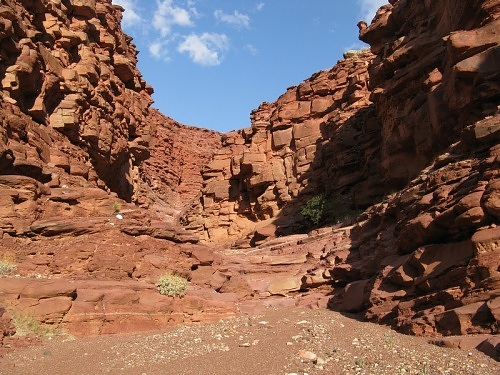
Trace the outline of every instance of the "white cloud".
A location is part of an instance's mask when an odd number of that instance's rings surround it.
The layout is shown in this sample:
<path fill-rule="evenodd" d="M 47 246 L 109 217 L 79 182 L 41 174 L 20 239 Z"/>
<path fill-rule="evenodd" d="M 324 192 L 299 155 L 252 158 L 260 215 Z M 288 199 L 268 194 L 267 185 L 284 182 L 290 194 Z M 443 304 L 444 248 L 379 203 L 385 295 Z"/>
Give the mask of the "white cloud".
<path fill-rule="evenodd" d="M 265 4 L 266 3 L 258 3 L 256 7 L 257 11 L 260 11 L 264 8 Z"/>
<path fill-rule="evenodd" d="M 213 66 L 220 65 L 223 59 L 222 54 L 229 48 L 229 41 L 226 35 L 213 33 L 204 33 L 201 35 L 192 34 L 186 37 L 183 42 L 179 44 L 178 49 L 180 53 L 186 52 L 195 63 L 205 66 Z"/>
<path fill-rule="evenodd" d="M 141 24 L 143 20 L 139 14 L 137 9 L 137 5 L 135 0 L 112 0 L 113 4 L 122 6 L 125 10 L 123 13 L 123 18 L 122 23 L 124 27 L 133 27 Z"/>
<path fill-rule="evenodd" d="M 182 26 L 184 27 L 193 25 L 190 14 L 190 10 L 179 7 L 175 5 L 173 0 L 165 0 L 161 1 L 157 0 L 157 7 L 154 13 L 153 18 L 153 27 L 160 32 L 161 36 L 165 37 L 169 35 L 173 26 Z"/>
<path fill-rule="evenodd" d="M 250 54 L 254 56 L 258 54 L 258 49 L 256 47 L 251 44 L 246 44 L 244 48 L 248 51 L 250 52 Z"/>
<path fill-rule="evenodd" d="M 217 20 L 239 28 L 248 28 L 250 23 L 250 16 L 240 13 L 236 11 L 232 14 L 225 13 L 221 10 L 217 10 L 214 12 L 214 16 Z"/>
<path fill-rule="evenodd" d="M 388 0 L 357 0 L 361 8 L 361 15 L 360 13 L 361 18 L 369 23 L 370 23 L 375 15 L 377 10 L 383 5 L 388 4 Z"/>
<path fill-rule="evenodd" d="M 157 40 L 148 45 L 148 49 L 150 53 L 154 58 L 159 59 L 166 61 L 170 60 L 168 53 L 167 46 L 167 42 L 161 40 Z"/>

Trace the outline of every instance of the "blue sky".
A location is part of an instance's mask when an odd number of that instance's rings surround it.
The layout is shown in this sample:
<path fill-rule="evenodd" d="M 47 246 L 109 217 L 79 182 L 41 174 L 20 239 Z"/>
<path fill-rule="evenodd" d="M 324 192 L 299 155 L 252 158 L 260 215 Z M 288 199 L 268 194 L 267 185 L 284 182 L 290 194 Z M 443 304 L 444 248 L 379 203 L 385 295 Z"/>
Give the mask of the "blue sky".
<path fill-rule="evenodd" d="M 388 2 L 384 0 L 246 0 L 242 1 L 226 0 L 112 0 L 125 8 L 122 26 L 125 32 L 134 38 L 133 42 L 139 51 L 139 68 L 144 78 L 155 90 L 153 106 L 181 123 L 225 132 L 250 126 L 249 113 L 264 101 L 273 102 L 291 86 L 299 84 L 317 71 L 332 68 L 341 57 L 344 51 L 365 47 L 358 39 L 358 29 L 356 25 L 359 20 L 371 21 L 378 7 Z"/>

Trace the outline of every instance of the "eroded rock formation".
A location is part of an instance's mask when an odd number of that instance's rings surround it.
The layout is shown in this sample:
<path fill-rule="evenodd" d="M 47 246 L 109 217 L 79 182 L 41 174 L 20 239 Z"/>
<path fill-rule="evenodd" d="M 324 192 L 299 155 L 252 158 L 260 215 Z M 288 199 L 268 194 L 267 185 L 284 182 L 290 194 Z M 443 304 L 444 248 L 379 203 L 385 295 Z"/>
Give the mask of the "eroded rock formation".
<path fill-rule="evenodd" d="M 407 333 L 435 336 L 442 335 L 499 332 L 500 280 L 499 264 L 500 168 L 499 60 L 500 4 L 499 0 L 422 1 L 394 0 L 380 9 L 371 25 L 360 24 L 360 38 L 369 44 L 371 51 L 348 52 L 332 69 L 318 73 L 284 93 L 275 103 L 264 103 L 251 114 L 252 127 L 224 135 L 179 124 L 150 107 L 152 90 L 136 71 L 136 50 L 120 27 L 121 9 L 107 0 L 4 0 L 0 12 L 0 256 L 15 261 L 16 271 L 0 280 L 0 342 L 14 333 L 10 311 L 31 313 L 39 320 L 83 335 L 165 328 L 168 324 L 207 320 L 272 304 L 322 306 L 364 313 L 369 320 L 392 325 Z M 301 205 L 318 193 L 350 209 L 365 210 L 351 227 L 340 224 L 304 233 Z M 168 269 L 192 279 L 185 298 L 159 296 L 153 284 Z M 334 208 L 330 222 L 339 220 Z"/>
<path fill-rule="evenodd" d="M 333 307 L 345 307 L 345 300 L 364 301 L 352 310 L 365 311 L 368 319 L 392 324 L 406 332 L 428 335 L 440 334 L 499 333 L 498 305 L 500 297 L 498 183 L 500 172 L 500 116 L 498 111 L 500 70 L 494 61 L 498 60 L 500 23 L 498 18 L 500 5 L 498 1 L 438 2 L 426 3 L 399 0 L 380 9 L 374 22 L 360 33 L 361 39 L 369 43 L 376 56 L 369 68 L 371 97 L 376 106 L 383 139 L 381 158 L 386 176 L 396 183 L 406 183 L 407 178 L 414 178 L 404 189 L 367 211 L 366 220 L 351 231 L 352 247 L 348 257 L 332 270 L 332 277 L 338 285 L 348 284 L 332 303 Z"/>
<path fill-rule="evenodd" d="M 8 258 L 17 268 L 1 281 L 0 301 L 8 310 L 32 315 L 40 321 L 65 327 L 76 332 L 118 332 L 120 322 L 131 322 L 126 330 L 158 328 L 173 322 L 190 321 L 210 316 L 208 310 L 222 314 L 234 311 L 234 301 L 221 302 L 213 289 L 195 292 L 182 303 L 170 301 L 178 313 L 177 318 L 169 317 L 170 311 L 164 310 L 162 319 L 155 318 L 157 292 L 153 284 L 159 273 L 175 269 L 188 273 L 197 237 L 172 224 L 184 201 L 191 199 L 197 194 L 202 183 L 199 165 L 206 162 L 220 143 L 219 133 L 180 125 L 152 108 L 152 88 L 144 82 L 136 67 L 136 50 L 129 37 L 122 32 L 120 26 L 122 9 L 107 0 L 34 1 L 6 0 L 0 7 L 0 262 Z M 2 311 L 2 336 L 11 334 L 8 315 Z M 134 274 L 145 257 L 157 265 Z M 106 315 L 118 317 L 113 328 L 105 327 Z M 126 320 L 134 315 L 134 305 L 142 317 L 137 320 Z M 144 271 L 148 274 L 148 286 L 144 286 Z M 105 301 L 108 310 L 103 309 L 99 301 Z M 26 295 L 21 290 L 33 290 Z"/>
<path fill-rule="evenodd" d="M 321 193 L 348 201 L 351 206 L 367 207 L 383 195 L 383 180 L 378 172 L 378 167 L 380 140 L 379 125 L 375 115 L 373 104 L 369 101 L 368 78 L 367 68 L 373 56 L 369 51 L 357 51 L 328 71 L 319 72 L 299 85 L 290 88 L 275 103 L 264 103 L 251 114 L 252 127 L 225 134 L 222 147 L 202 172 L 205 182 L 201 199 L 185 216 L 184 223 L 207 242 L 233 241 L 253 232 L 261 224 L 272 222 L 269 235 L 273 235 L 276 230 L 289 234 L 297 230 L 295 225 L 298 208 L 306 199 Z"/>
<path fill-rule="evenodd" d="M 59 167 L 72 176 L 79 176 L 101 188 L 108 188 L 127 201 L 134 200 L 134 187 L 138 182 L 138 166 L 148 155 L 148 144 L 152 131 L 146 121 L 152 90 L 142 79 L 136 68 L 136 52 L 130 38 L 120 31 L 121 13 L 108 1 L 19 1 L 11 0 L 2 5 L 2 30 L 0 37 L 2 48 L 2 63 L 0 67 L 3 105 L 11 105 L 13 109 L 3 109 L 9 117 L 3 119 L 2 155 L 12 154 L 12 163 L 3 166 L 2 174 L 23 174 L 45 183 L 52 179 Z M 19 111 L 29 117 L 21 117 Z"/>

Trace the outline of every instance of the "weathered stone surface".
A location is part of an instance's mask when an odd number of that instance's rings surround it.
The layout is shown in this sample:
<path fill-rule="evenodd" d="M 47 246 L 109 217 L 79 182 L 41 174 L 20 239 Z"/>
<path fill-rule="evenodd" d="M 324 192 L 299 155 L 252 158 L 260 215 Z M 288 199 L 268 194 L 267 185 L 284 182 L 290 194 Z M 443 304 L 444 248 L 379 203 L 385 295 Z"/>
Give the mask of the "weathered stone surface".
<path fill-rule="evenodd" d="M 191 234 L 181 229 L 170 224 L 158 222 L 154 223 L 153 221 L 149 226 L 131 225 L 125 225 L 121 226 L 121 231 L 129 235 L 133 236 L 137 236 L 146 235 L 156 238 L 163 239 L 171 241 L 178 243 L 183 243 L 187 242 L 192 243 L 196 243 L 199 241 L 198 237 Z"/>
<path fill-rule="evenodd" d="M 182 125 L 150 108 L 152 88 L 144 82 L 136 68 L 136 51 L 120 28 L 121 8 L 106 0 L 84 0 L 33 2 L 8 0 L 0 9 L 0 255 L 15 260 L 17 276 L 1 278 L 0 304 L 79 334 L 102 334 L 162 328 L 171 324 L 215 319 L 263 304 L 323 306 L 330 295 L 330 307 L 364 313 L 369 320 L 391 325 L 408 334 L 431 335 L 498 333 L 500 274 L 498 269 L 500 168 L 498 93 L 498 1 L 421 2 L 391 1 L 380 9 L 371 25 L 360 24 L 360 38 L 370 44 L 371 51 L 347 52 L 334 68 L 316 73 L 278 98 L 274 103 L 262 103 L 251 115 L 251 127 L 223 134 Z M 330 201 L 325 221 L 345 221 L 359 209 L 366 209 L 352 228 L 325 228 L 305 234 L 308 225 L 299 211 L 310 198 L 321 194 Z M 167 272 L 178 273 L 191 280 L 184 298 L 162 296 L 154 289 L 157 278 Z M 0 311 L 1 337 L 13 333 L 8 318 Z M 499 344 L 485 339 L 480 344 L 489 350 Z M 192 244 L 199 239 L 215 248 Z"/>
<path fill-rule="evenodd" d="M 369 43 L 376 56 L 369 66 L 371 99 L 376 105 L 382 143 L 379 156 L 385 183 L 402 190 L 364 212 L 363 221 L 351 230 L 352 247 L 347 257 L 326 256 L 333 266 L 330 272 L 335 281 L 349 286 L 338 288 L 330 302 L 332 308 L 341 308 L 343 297 L 353 282 L 369 281 L 370 294 L 368 298 L 358 295 L 358 307 L 363 299 L 366 317 L 374 321 L 388 323 L 407 333 L 427 335 L 498 333 L 495 297 L 500 287 L 500 275 L 497 262 L 499 241 L 497 203 L 499 109 L 486 103 L 495 103 L 496 94 L 490 83 L 498 79 L 499 70 L 490 63 L 498 47 L 498 2 L 455 2 L 453 11 L 441 3 L 396 1 L 381 8 L 371 25 L 360 28 L 360 39 Z M 482 16 L 472 16 L 471 10 Z"/>
<path fill-rule="evenodd" d="M 202 173 L 206 182 L 199 205 L 195 205 L 183 216 L 182 223 L 204 223 L 191 228 L 206 242 L 233 241 L 249 234 L 260 226 L 259 221 L 279 218 L 286 215 L 286 223 L 275 224 L 275 228 L 292 227 L 302 218 L 297 211 L 302 204 L 314 194 L 325 193 L 337 199 L 342 199 L 353 204 L 367 204 L 380 194 L 377 180 L 368 166 L 377 162 L 371 159 L 378 151 L 372 150 L 369 161 L 358 157 L 357 147 L 364 142 L 375 142 L 378 136 L 366 130 L 368 126 L 378 127 L 369 98 L 367 65 L 372 56 L 368 51 L 364 50 L 338 63 L 333 69 L 317 73 L 296 87 L 291 87 L 275 103 L 262 103 L 260 107 L 252 112 L 252 131 L 241 130 L 227 135 L 222 147 L 214 156 L 213 160 Z M 356 170 L 348 179 L 344 177 L 346 173 Z M 262 240 L 261 235 L 257 233 L 255 243 Z M 289 211 L 285 215 L 282 210 L 286 205 Z M 272 237 L 276 234 L 268 233 L 265 237 Z M 353 94 L 357 100 L 350 99 Z"/>

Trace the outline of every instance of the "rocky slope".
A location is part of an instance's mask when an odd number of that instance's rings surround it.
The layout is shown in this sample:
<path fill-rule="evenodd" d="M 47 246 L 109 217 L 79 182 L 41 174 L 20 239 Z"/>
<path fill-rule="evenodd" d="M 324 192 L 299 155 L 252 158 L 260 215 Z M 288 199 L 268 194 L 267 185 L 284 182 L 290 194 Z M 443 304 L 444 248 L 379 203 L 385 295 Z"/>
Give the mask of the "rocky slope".
<path fill-rule="evenodd" d="M 5 0 L 0 7 L 0 226 L 0 260 L 15 263 L 16 270 L 0 281 L 0 329 L 6 338 L 15 331 L 10 318 L 19 313 L 33 315 L 37 320 L 84 335 L 156 329 L 183 322 L 203 321 L 241 312 L 252 312 L 266 305 L 303 305 L 359 312 L 372 321 L 391 325 L 406 333 L 432 336 L 475 333 L 498 334 L 500 310 L 499 228 L 500 204 L 499 52 L 500 0 L 414 2 L 399 0 L 382 7 L 370 25 L 360 22 L 360 37 L 371 49 L 348 53 L 331 70 L 319 72 L 285 92 L 275 103 L 264 103 L 251 114 L 252 127 L 224 135 L 179 124 L 151 108 L 151 89 L 136 70 L 136 52 L 130 38 L 120 31 L 121 8 L 106 0 L 33 1 Z M 333 204 L 326 220 L 333 224 L 358 211 L 365 210 L 356 220 L 304 233 L 308 226 L 299 211 L 310 198 L 320 194 Z M 153 284 L 166 270 L 182 273 L 192 281 L 183 299 L 158 295 Z M 498 339 L 486 339 L 488 348 L 498 345 Z"/>
<path fill-rule="evenodd" d="M 120 328 L 103 322 L 116 315 L 121 323 L 131 316 L 141 317 L 131 321 L 129 329 L 152 329 L 177 321 L 191 321 L 192 311 L 203 314 L 206 291 L 193 292 L 199 296 L 166 303 L 177 306 L 181 319 L 165 314 L 162 319 L 153 318 L 158 311 L 154 283 L 159 275 L 167 270 L 190 271 L 195 246 L 175 243 L 191 244 L 199 240 L 171 224 L 185 202 L 198 194 L 202 181 L 198 166 L 206 162 L 220 143 L 220 135 L 214 132 L 180 125 L 152 108 L 151 87 L 145 83 L 136 67 L 136 50 L 129 37 L 122 32 L 120 26 L 122 9 L 107 0 L 36 1 L 6 0 L 0 6 L 0 230 L 0 261 L 2 274 L 19 275 L 14 278 L 1 278 L 1 302 L 9 311 L 2 310 L 2 336 L 13 333 L 9 318 L 16 313 L 30 314 L 42 322 L 64 326 L 76 332 L 95 333 L 116 331 Z M 231 304 L 222 308 L 222 314 L 235 310 Z M 216 311 L 218 302 L 207 302 Z M 141 296 L 140 309 L 134 309 Z"/>
<path fill-rule="evenodd" d="M 186 216 L 186 223 L 207 241 L 234 240 L 250 233 L 251 245 L 296 228 L 301 219 L 297 212 L 304 200 L 320 192 L 335 202 L 349 202 L 352 208 L 369 206 L 386 197 L 366 211 L 350 234 L 351 246 L 348 252 L 337 248 L 335 241 L 328 245 L 319 274 L 329 272 L 336 291 L 329 306 L 345 310 L 364 311 L 369 319 L 392 324 L 409 333 L 433 335 L 437 334 L 498 333 L 499 289 L 498 247 L 500 236 L 498 227 L 499 129 L 498 43 L 500 4 L 496 1 L 414 3 L 400 0 L 382 7 L 371 25 L 360 23 L 360 38 L 371 45 L 371 53 L 361 53 L 341 61 L 331 70 L 318 73 L 298 86 L 290 88 L 276 103 L 265 103 L 252 114 L 252 128 L 227 134 L 222 148 L 203 172 L 206 183 L 200 205 Z"/>
<path fill-rule="evenodd" d="M 348 283 L 340 295 L 364 301 L 356 309 L 367 309 L 366 316 L 374 321 L 391 323 L 406 332 L 417 334 L 437 334 L 498 333 L 500 271 L 498 267 L 500 230 L 498 226 L 500 202 L 498 198 L 500 121 L 498 81 L 500 74 L 497 64 L 500 2 L 496 1 L 457 2 L 450 8 L 448 2 L 421 3 L 394 1 L 379 11 L 375 20 L 367 29 L 361 24 L 360 38 L 369 43 L 376 56 L 370 67 L 370 86 L 380 122 L 383 142 L 381 153 L 382 164 L 390 180 L 403 182 L 407 179 L 414 178 L 404 189 L 367 211 L 366 220 L 351 231 L 352 248 L 343 265 L 332 270 L 333 279 L 340 284 Z M 338 306 L 335 297 L 331 306 Z"/>

